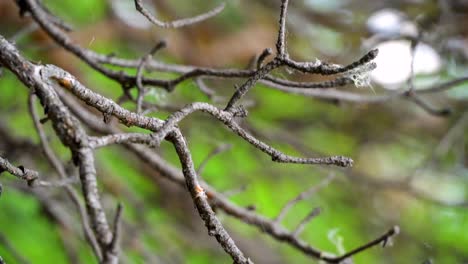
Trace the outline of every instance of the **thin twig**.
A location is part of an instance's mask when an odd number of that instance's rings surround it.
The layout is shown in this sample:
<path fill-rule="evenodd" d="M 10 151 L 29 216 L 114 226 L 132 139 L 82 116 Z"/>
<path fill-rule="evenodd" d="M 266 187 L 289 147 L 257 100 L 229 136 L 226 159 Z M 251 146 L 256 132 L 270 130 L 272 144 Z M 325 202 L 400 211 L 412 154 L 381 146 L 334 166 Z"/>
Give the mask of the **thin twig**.
<path fill-rule="evenodd" d="M 288 5 L 289 0 L 282 0 L 281 3 L 279 25 L 279 29 L 277 43 L 276 42 L 277 55 L 278 57 L 283 58 L 287 57 L 286 48 L 285 38 L 286 32 L 286 21 Z"/>
<path fill-rule="evenodd" d="M 148 62 L 149 62 L 154 54 L 161 49 L 163 49 L 167 45 L 166 41 L 162 40 L 157 43 L 146 55 L 141 58 L 141 61 L 137 69 L 136 80 L 136 85 L 138 89 L 137 104 L 137 108 L 136 112 L 141 114 L 142 110 L 142 106 L 143 100 L 145 93 L 145 89 L 142 82 L 142 76 L 143 70 Z"/>
<path fill-rule="evenodd" d="M 166 22 L 161 21 L 156 18 L 144 7 L 141 0 L 135 0 L 135 4 L 136 10 L 144 16 L 152 23 L 160 27 L 165 28 L 178 28 L 192 25 L 208 19 L 217 15 L 225 8 L 225 2 L 215 8 L 202 14 L 198 15 L 194 17 L 177 20 Z"/>
<path fill-rule="evenodd" d="M 392 238 L 394 236 L 399 234 L 400 230 L 399 226 L 395 226 L 392 228 L 384 234 L 376 239 L 369 242 L 359 247 L 344 254 L 338 258 L 337 257 L 333 263 L 339 263 L 344 260 L 365 250 L 372 247 L 382 243 L 386 244 L 388 240 Z"/>
<path fill-rule="evenodd" d="M 262 67 L 263 63 L 267 57 L 271 55 L 273 52 L 271 48 L 267 48 L 263 50 L 263 51 L 259 56 L 256 62 L 256 68 L 258 69 Z"/>
<path fill-rule="evenodd" d="M 249 185 L 245 185 L 247 184 L 243 185 L 234 189 L 226 190 L 228 191 L 223 191 L 222 194 L 225 197 L 232 197 L 241 193 L 245 192 L 247 190 L 248 186 Z"/>
<path fill-rule="evenodd" d="M 32 182 L 38 178 L 39 173 L 36 171 L 26 168 L 25 167 L 21 165 L 17 167 L 17 166 L 12 165 L 8 160 L 1 157 L 0 158 L 0 173 L 6 171 L 22 180 L 24 180 L 28 182 Z"/>
<path fill-rule="evenodd" d="M 203 172 L 206 166 L 211 159 L 217 155 L 223 152 L 230 150 L 232 147 L 232 145 L 230 144 L 222 144 L 211 151 L 202 161 L 198 167 L 196 171 L 197 173 L 197 175 L 201 175 Z"/>
<path fill-rule="evenodd" d="M 120 203 L 118 203 L 116 211 L 116 214 L 114 218 L 113 225 L 113 236 L 111 242 L 109 246 L 109 249 L 114 255 L 119 256 L 119 246 L 121 234 L 121 232 L 122 226 L 121 228 L 123 205 Z"/>
<path fill-rule="evenodd" d="M 220 96 L 217 96 L 215 91 L 206 85 L 202 77 L 197 77 L 199 78 L 195 78 L 195 82 L 200 91 L 204 94 L 211 100 L 215 103 L 219 103 L 219 102 L 223 101 L 224 98 Z"/>
<path fill-rule="evenodd" d="M 68 178 L 66 179 L 54 181 L 50 181 L 36 180 L 31 184 L 33 188 L 34 187 L 54 187 L 52 188 L 59 187 L 63 187 L 68 186 L 79 183 L 79 180 L 75 178 Z"/>
<path fill-rule="evenodd" d="M 418 96 L 413 92 L 409 92 L 407 98 L 412 102 L 419 106 L 428 113 L 435 116 L 445 117 L 450 115 L 453 111 L 449 108 L 435 109 L 437 108 L 435 108 Z"/>
<path fill-rule="evenodd" d="M 36 23 L 32 23 L 25 26 L 25 27 L 21 29 L 12 36 L 9 39 L 10 42 L 16 42 L 20 39 L 30 34 L 40 28 L 39 27 Z"/>
<path fill-rule="evenodd" d="M 457 142 L 456 139 L 458 137 L 463 137 L 463 132 L 467 132 L 468 120 L 468 110 L 466 110 L 457 120 L 440 141 L 437 145 L 433 152 L 434 156 L 435 157 L 439 157 L 443 155 L 448 154 L 447 153 L 452 145 Z"/>
<path fill-rule="evenodd" d="M 300 201 L 307 199 L 318 191 L 329 185 L 334 178 L 335 176 L 332 172 L 328 177 L 324 179 L 319 183 L 318 184 L 313 186 L 307 190 L 301 193 L 296 197 L 285 204 L 285 205 L 281 210 L 277 217 L 275 219 L 276 222 L 281 222 L 292 207 Z"/>
<path fill-rule="evenodd" d="M 310 211 L 302 221 L 301 219 L 301 221 L 296 228 L 292 233 L 292 234 L 294 237 L 298 237 L 303 231 L 308 223 L 314 218 L 318 216 L 321 212 L 321 208 L 317 207 Z"/>

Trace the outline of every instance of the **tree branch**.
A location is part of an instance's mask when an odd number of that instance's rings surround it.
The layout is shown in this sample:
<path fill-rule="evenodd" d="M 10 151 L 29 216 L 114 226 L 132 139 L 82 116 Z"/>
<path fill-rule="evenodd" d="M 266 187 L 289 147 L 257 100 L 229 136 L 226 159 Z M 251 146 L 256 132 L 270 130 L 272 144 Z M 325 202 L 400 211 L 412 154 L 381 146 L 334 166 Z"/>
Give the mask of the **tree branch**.
<path fill-rule="evenodd" d="M 144 16 L 152 23 L 160 27 L 165 28 L 178 28 L 192 25 L 201 22 L 217 15 L 222 12 L 225 7 L 225 3 L 223 3 L 217 7 L 213 9 L 202 14 L 198 15 L 194 17 L 171 21 L 167 22 L 163 22 L 159 20 L 150 13 L 143 5 L 141 0 L 134 0 L 135 4 L 136 10 Z"/>

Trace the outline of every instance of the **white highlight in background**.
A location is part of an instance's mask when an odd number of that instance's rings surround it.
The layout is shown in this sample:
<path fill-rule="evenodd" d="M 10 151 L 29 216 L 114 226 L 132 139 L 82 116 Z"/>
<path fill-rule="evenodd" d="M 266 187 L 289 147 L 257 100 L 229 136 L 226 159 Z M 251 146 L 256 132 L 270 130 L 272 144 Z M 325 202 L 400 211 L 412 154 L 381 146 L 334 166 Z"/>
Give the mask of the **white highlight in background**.
<path fill-rule="evenodd" d="M 377 67 L 371 74 L 372 81 L 388 89 L 397 89 L 410 78 L 411 72 L 411 62 L 412 58 L 410 41 L 406 40 L 395 40 L 381 43 L 376 46 L 379 50 L 379 54 L 375 60 Z M 414 74 L 430 74 L 437 73 L 443 64 L 440 57 L 434 49 L 428 45 L 420 42 L 416 47 L 414 54 Z"/>

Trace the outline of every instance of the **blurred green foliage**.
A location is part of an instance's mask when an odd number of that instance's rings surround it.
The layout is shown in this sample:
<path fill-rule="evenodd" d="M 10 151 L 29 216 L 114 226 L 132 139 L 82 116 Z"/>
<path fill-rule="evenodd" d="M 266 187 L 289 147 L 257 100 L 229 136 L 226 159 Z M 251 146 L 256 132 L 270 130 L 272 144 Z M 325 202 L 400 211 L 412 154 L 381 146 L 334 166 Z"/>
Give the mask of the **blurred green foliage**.
<path fill-rule="evenodd" d="M 79 2 L 71 0 L 63 0 L 59 1 L 53 0 L 44 0 L 43 4 L 48 8 L 55 14 L 67 14 L 60 17 L 66 22 L 69 22 L 76 26 L 91 25 L 99 21 L 105 16 L 107 8 L 107 4 L 105 1 L 87 0 L 80 0 Z"/>

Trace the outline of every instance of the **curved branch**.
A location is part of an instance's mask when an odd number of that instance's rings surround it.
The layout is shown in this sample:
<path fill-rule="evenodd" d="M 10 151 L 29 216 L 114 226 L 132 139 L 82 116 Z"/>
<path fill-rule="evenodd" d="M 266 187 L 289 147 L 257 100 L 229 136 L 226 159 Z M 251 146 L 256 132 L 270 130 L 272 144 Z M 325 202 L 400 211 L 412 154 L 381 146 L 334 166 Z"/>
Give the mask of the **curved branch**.
<path fill-rule="evenodd" d="M 134 0 L 135 4 L 136 10 L 140 12 L 144 16 L 152 23 L 160 27 L 165 28 L 178 28 L 192 25 L 201 22 L 217 15 L 225 8 L 225 2 L 215 8 L 202 14 L 198 15 L 194 17 L 181 19 L 167 22 L 160 21 L 149 12 L 143 5 L 141 0 Z"/>

